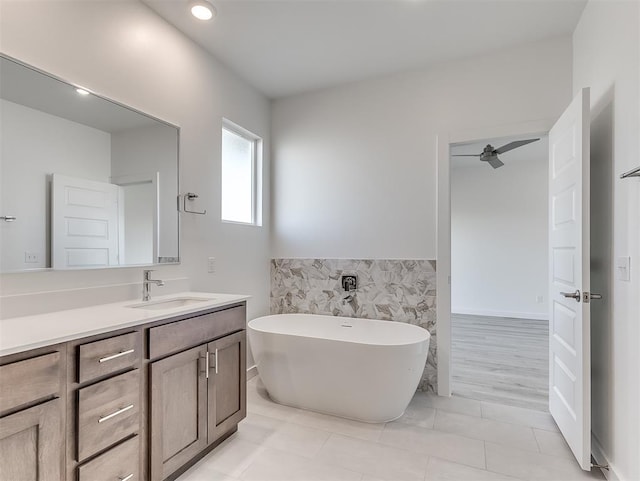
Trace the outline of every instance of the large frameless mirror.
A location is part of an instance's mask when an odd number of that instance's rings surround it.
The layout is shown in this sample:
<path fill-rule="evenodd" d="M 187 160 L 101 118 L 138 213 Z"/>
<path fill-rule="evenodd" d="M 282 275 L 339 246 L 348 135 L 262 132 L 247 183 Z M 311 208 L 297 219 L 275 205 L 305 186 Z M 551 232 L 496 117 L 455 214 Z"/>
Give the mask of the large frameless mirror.
<path fill-rule="evenodd" d="M 6 56 L 0 56 L 0 273 L 49 268 L 59 270 L 173 263 L 179 262 L 179 218 L 176 204 L 178 193 L 178 151 L 179 129 L 175 126 L 87 91 Z"/>

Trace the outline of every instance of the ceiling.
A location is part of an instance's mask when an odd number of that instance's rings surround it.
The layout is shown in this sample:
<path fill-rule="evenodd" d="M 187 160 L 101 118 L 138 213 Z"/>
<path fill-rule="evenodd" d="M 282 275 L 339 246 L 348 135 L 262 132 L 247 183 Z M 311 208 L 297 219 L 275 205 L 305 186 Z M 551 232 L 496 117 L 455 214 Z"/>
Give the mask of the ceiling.
<path fill-rule="evenodd" d="M 546 162 L 548 158 L 548 135 L 544 135 L 526 135 L 514 137 L 493 138 L 471 143 L 457 144 L 451 146 L 450 152 L 451 156 L 450 165 L 452 169 L 469 168 L 476 168 L 487 169 L 490 171 L 494 170 L 487 162 L 480 161 L 478 157 L 456 157 L 455 154 L 479 154 L 488 143 L 496 149 L 513 141 L 528 139 L 540 138 L 540 140 L 498 155 L 499 158 L 505 165 L 498 169 L 502 172 L 507 172 L 509 166 L 517 166 L 523 163 L 535 161 L 542 161 Z"/>
<path fill-rule="evenodd" d="M 189 0 L 141 0 L 148 6 L 269 97 L 276 98 L 386 74 L 427 67 L 431 64 L 495 51 L 509 46 L 569 35 L 573 32 L 587 0 L 211 0 L 219 12 L 213 21 L 203 22 L 192 17 L 188 10 Z"/>
<path fill-rule="evenodd" d="M 78 123 L 111 133 L 134 128 L 155 125 L 159 122 L 152 118 L 95 95 L 80 96 L 74 86 L 66 83 L 6 58 L 0 56 L 0 98 L 18 104 Z"/>

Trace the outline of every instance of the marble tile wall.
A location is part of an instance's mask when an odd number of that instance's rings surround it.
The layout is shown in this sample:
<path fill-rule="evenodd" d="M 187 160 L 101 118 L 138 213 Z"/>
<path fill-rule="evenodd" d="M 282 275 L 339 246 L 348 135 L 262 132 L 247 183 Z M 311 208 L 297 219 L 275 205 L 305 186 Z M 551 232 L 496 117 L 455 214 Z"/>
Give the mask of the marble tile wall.
<path fill-rule="evenodd" d="M 436 313 L 436 260 L 384 260 L 352 259 L 271 259 L 271 313 L 308 313 L 385 320 L 410 323 L 427 329 L 431 334 L 428 359 L 418 390 L 437 392 Z M 341 285 L 341 275 L 357 274 L 358 286 L 357 291 L 351 300 L 344 300 L 347 295 Z"/>

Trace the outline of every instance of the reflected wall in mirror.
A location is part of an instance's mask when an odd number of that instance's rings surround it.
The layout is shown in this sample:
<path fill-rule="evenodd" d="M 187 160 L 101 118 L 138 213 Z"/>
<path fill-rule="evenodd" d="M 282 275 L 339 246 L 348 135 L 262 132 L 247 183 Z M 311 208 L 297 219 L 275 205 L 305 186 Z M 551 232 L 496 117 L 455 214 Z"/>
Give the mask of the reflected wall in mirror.
<path fill-rule="evenodd" d="M 44 268 L 70 269 L 174 263 L 179 262 L 179 221 L 177 207 L 178 185 L 178 150 L 179 128 L 81 89 L 7 57 L 0 55 L 0 218 L 0 273 Z"/>

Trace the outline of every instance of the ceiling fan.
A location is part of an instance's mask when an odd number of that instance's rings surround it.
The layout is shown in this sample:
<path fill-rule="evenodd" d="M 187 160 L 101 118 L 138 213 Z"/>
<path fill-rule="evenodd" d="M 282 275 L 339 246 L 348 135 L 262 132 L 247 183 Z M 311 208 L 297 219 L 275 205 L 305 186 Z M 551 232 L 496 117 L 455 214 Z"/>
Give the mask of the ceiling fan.
<path fill-rule="evenodd" d="M 481 161 L 487 161 L 495 170 L 505 164 L 498 158 L 498 154 L 502 154 L 509 151 L 539 140 L 539 138 L 535 139 L 530 139 L 514 141 L 502 146 L 498 148 L 494 148 L 492 145 L 488 144 L 487 145 L 480 154 L 455 154 L 452 156 L 472 156 L 479 157 Z"/>

